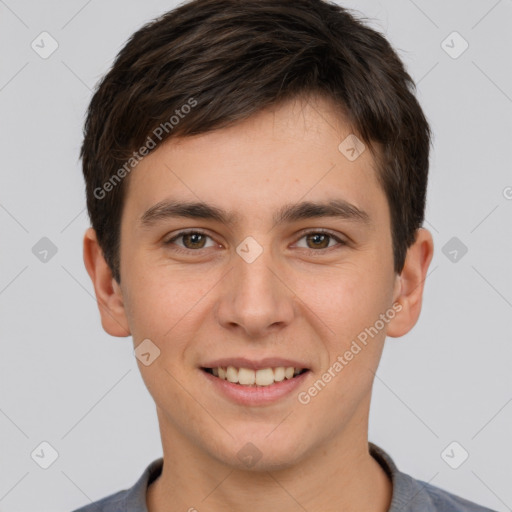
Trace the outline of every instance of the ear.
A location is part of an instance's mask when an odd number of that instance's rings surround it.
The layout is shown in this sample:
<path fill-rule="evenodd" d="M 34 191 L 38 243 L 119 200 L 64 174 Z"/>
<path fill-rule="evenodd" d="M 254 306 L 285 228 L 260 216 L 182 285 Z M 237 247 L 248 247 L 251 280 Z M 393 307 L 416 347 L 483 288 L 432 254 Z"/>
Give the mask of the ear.
<path fill-rule="evenodd" d="M 396 283 L 393 303 L 399 303 L 402 308 L 388 324 L 387 335 L 393 337 L 399 337 L 404 335 L 411 330 L 418 320 L 421 310 L 423 292 L 424 288 L 424 284 L 429 266 L 433 256 L 433 241 L 431 233 L 427 230 L 423 228 L 419 228 L 416 232 L 416 237 L 415 242 L 408 248 L 404 266 L 400 275 L 396 277 Z"/>
<path fill-rule="evenodd" d="M 83 255 L 85 266 L 94 286 L 97 302 L 101 317 L 102 327 L 108 334 L 118 337 L 125 337 L 130 335 L 130 331 L 125 310 L 121 289 L 118 283 L 114 280 L 110 269 L 106 262 L 98 242 L 95 230 L 89 227 L 85 232 L 83 244 Z"/>

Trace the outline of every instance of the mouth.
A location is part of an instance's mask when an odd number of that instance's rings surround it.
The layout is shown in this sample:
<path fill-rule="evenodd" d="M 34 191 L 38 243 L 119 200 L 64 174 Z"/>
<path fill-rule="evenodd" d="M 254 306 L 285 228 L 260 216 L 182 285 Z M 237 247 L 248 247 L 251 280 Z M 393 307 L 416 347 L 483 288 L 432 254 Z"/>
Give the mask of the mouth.
<path fill-rule="evenodd" d="M 287 381 L 293 380 L 310 371 L 308 368 L 304 368 L 291 366 L 279 366 L 256 369 L 227 365 L 229 366 L 200 367 L 202 371 L 218 379 L 240 386 L 252 388 L 262 387 L 267 387 Z"/>

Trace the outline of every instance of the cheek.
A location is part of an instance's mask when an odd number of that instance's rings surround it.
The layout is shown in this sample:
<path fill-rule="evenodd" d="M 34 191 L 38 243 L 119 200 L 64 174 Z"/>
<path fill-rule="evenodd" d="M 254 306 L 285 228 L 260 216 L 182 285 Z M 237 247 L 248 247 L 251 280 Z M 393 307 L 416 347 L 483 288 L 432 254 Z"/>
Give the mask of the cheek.
<path fill-rule="evenodd" d="M 326 428 L 339 429 L 343 423 L 356 414 L 356 410 L 369 399 L 374 378 L 381 356 L 385 337 L 385 329 L 379 317 L 390 308 L 389 298 L 390 293 L 385 282 L 376 280 L 375 273 L 358 274 L 355 270 L 325 283 L 325 294 L 310 295 L 310 306 L 333 332 L 329 331 L 322 341 L 326 355 L 322 359 L 322 367 L 309 387 L 302 390 L 299 402 L 312 417 L 324 417 Z"/>
<path fill-rule="evenodd" d="M 295 288 L 297 295 L 308 307 L 329 329 L 330 336 L 334 337 L 340 342 L 357 335 L 361 330 L 370 325 L 388 308 L 392 291 L 391 282 L 386 272 L 382 272 L 377 268 L 369 268 L 349 264 L 331 269 L 327 273 L 324 269 L 314 273 L 304 273 L 296 277 Z"/>
<path fill-rule="evenodd" d="M 386 268 L 347 265 L 342 268 L 332 269 L 329 276 L 325 275 L 307 279 L 309 286 L 301 288 L 298 294 L 317 316 L 311 316 L 324 334 L 322 344 L 325 354 L 322 358 L 322 368 L 319 377 L 321 381 L 308 395 L 315 404 L 311 410 L 317 410 L 319 414 L 332 403 L 344 404 L 348 409 L 355 408 L 359 400 L 371 390 L 373 375 L 378 366 L 383 347 L 386 326 L 379 317 L 390 308 L 392 295 L 391 281 Z M 340 413 L 333 410 L 332 414 L 336 417 Z"/>
<path fill-rule="evenodd" d="M 194 312 L 201 309 L 200 305 L 202 300 L 215 283 L 212 275 L 205 277 L 205 273 L 192 275 L 177 268 L 155 266 L 145 272 L 133 272 L 128 286 L 130 290 L 129 297 L 129 314 L 132 326 L 132 335 L 139 337 L 153 337 L 162 341 L 178 331 L 182 330 L 187 321 L 194 316 Z"/>
<path fill-rule="evenodd" d="M 212 289 L 217 281 L 211 274 L 202 273 L 200 279 L 173 268 L 156 267 L 150 272 L 131 274 L 129 308 L 130 324 L 135 347 L 144 340 L 149 339 L 156 346 L 155 351 L 159 356 L 147 367 L 138 360 L 138 365 L 147 387 L 157 404 L 181 404 L 184 408 L 187 402 L 180 392 L 180 383 L 189 380 L 191 355 L 196 349 L 196 338 L 197 330 L 214 306 L 209 301 L 208 291 Z"/>

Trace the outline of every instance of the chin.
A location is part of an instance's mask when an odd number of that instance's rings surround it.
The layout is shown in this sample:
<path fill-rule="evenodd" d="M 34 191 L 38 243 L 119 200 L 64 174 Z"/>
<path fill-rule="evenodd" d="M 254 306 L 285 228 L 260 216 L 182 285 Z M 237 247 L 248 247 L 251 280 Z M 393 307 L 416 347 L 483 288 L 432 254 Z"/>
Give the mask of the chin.
<path fill-rule="evenodd" d="M 305 456 L 304 436 L 296 432 L 290 432 L 284 428 L 278 434 L 278 423 L 269 428 L 258 427 L 257 431 L 252 434 L 245 430 L 234 436 L 235 440 L 230 438 L 226 440 L 228 445 L 216 451 L 214 456 L 223 463 L 238 470 L 258 472 L 284 470 L 297 464 Z"/>

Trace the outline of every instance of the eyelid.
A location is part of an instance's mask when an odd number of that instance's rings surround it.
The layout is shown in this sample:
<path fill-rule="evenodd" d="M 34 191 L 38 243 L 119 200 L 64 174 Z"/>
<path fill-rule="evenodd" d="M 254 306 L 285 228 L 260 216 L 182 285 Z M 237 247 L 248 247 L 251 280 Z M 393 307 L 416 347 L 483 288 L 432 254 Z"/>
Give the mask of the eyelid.
<path fill-rule="evenodd" d="M 326 234 L 331 236 L 341 241 L 345 241 L 341 236 L 341 234 L 337 232 L 330 230 L 326 228 L 307 228 L 297 233 L 297 236 L 302 237 L 309 234 Z"/>
<path fill-rule="evenodd" d="M 313 234 L 323 234 L 329 236 L 337 242 L 339 246 L 343 246 L 348 244 L 348 241 L 344 239 L 336 233 L 325 228 L 321 228 L 313 229 L 309 228 L 299 232 L 297 242 L 296 243 L 306 236 Z M 319 249 L 301 248 L 315 252 L 319 252 L 326 251 L 330 249 L 334 249 L 336 246 L 324 248 L 323 249 Z"/>
<path fill-rule="evenodd" d="M 309 228 L 299 232 L 296 236 L 297 238 L 295 244 L 303 238 L 311 234 L 324 234 L 329 236 L 337 242 L 338 244 L 334 246 L 319 249 L 309 248 L 300 248 L 308 251 L 317 252 L 327 251 L 327 250 L 336 248 L 338 246 L 343 246 L 349 243 L 337 234 L 325 228 Z M 164 241 L 164 245 L 170 245 L 179 238 L 188 234 L 200 234 L 205 236 L 213 241 L 218 245 L 219 245 L 210 234 L 200 228 L 191 228 L 182 230 L 173 235 L 170 239 Z M 176 246 L 174 250 L 189 253 L 198 252 L 202 249 L 207 249 L 211 247 L 196 249 L 190 249 L 178 246 Z"/>
<path fill-rule="evenodd" d="M 214 241 L 213 237 L 209 233 L 205 231 L 200 228 L 194 228 L 190 229 L 187 229 L 179 231 L 175 234 L 171 236 L 172 237 L 164 241 L 164 245 L 172 244 L 176 240 L 186 235 L 191 234 L 200 234 L 205 236 L 209 238 Z M 189 251 L 195 251 L 192 249 L 187 249 L 183 249 Z"/>

